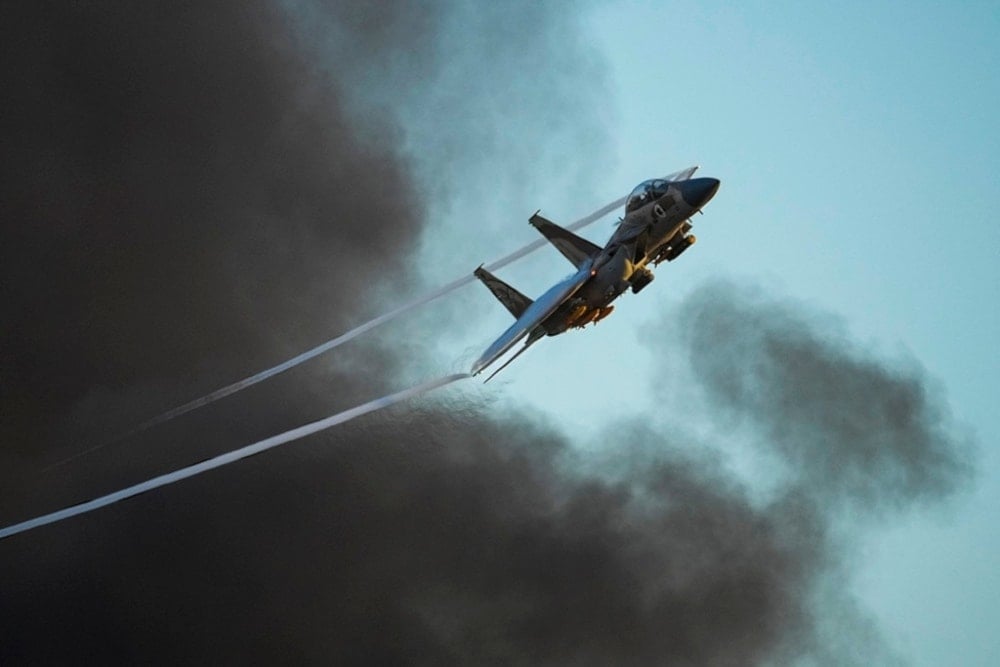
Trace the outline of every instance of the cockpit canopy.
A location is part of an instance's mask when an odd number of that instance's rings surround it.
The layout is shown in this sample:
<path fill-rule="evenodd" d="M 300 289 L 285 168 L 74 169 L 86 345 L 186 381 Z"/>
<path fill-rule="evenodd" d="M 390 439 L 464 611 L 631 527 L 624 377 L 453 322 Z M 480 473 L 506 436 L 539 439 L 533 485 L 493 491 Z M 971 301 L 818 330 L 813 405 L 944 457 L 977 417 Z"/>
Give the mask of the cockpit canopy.
<path fill-rule="evenodd" d="M 655 179 L 642 182 L 635 188 L 629 196 L 626 203 L 626 213 L 629 213 L 641 207 L 658 199 L 666 194 L 669 183 L 670 182 L 662 179 Z"/>

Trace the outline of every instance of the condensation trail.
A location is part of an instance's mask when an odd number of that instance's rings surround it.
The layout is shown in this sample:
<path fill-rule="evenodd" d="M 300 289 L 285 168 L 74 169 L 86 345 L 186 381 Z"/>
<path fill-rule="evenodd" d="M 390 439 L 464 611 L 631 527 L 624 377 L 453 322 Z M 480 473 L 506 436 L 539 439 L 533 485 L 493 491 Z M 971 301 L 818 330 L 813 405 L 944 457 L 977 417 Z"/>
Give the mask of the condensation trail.
<path fill-rule="evenodd" d="M 0 539 L 98 509 L 131 497 L 214 469 L 345 422 L 360 416 L 469 377 L 467 373 L 445 376 L 369 402 L 322 419 L 172 472 L 161 475 L 140 483 L 77 505 L 0 529 Z"/>
<path fill-rule="evenodd" d="M 384 323 L 443 296 L 475 280 L 474 276 L 470 273 L 432 292 L 407 303 L 352 329 L 341 335 L 275 366 L 223 387 L 141 423 L 129 431 L 47 466 L 43 471 L 47 471 L 144 431 L 243 390 L 290 369 L 333 349 Z M 519 259 L 545 245 L 548 240 L 541 238 L 484 267 L 491 272 Z M 594 222 L 623 205 L 627 199 L 623 197 L 568 225 L 566 229 L 577 230 Z"/>

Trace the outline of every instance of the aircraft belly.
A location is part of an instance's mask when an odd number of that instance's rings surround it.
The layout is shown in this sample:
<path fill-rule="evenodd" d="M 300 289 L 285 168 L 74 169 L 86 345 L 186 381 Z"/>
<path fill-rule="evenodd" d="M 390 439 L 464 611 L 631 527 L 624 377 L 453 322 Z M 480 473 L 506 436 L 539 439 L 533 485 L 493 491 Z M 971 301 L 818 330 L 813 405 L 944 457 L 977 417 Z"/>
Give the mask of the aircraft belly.
<path fill-rule="evenodd" d="M 661 251 L 666 244 L 679 235 L 683 235 L 692 228 L 689 221 L 686 217 L 678 222 L 671 222 L 668 224 L 657 224 L 651 229 L 650 236 L 650 241 L 647 246 L 643 257 L 636 257 L 635 262 L 637 267 L 644 266 L 655 258 Z"/>
<path fill-rule="evenodd" d="M 595 275 L 582 286 L 576 295 L 591 308 L 600 308 L 606 306 L 629 287 L 628 281 L 634 271 L 634 266 L 625 248 L 620 247 L 613 256 L 601 264 Z"/>

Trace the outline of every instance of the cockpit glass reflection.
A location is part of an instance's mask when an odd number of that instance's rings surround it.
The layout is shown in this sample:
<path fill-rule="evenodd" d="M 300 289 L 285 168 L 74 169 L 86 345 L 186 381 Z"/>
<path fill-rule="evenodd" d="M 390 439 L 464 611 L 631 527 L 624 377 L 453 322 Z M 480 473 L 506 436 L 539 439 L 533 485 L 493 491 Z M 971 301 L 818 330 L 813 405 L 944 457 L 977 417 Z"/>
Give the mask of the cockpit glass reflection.
<path fill-rule="evenodd" d="M 629 213 L 658 199 L 666 194 L 669 185 L 668 181 L 661 179 L 654 179 L 640 183 L 632 192 L 629 196 L 626 203 L 626 213 Z"/>

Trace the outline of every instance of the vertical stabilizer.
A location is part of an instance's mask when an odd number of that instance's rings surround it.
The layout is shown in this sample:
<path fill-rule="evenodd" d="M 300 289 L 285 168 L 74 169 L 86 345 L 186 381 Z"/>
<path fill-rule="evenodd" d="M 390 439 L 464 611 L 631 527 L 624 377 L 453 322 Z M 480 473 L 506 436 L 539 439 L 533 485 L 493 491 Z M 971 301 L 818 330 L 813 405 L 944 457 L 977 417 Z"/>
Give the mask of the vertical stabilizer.
<path fill-rule="evenodd" d="M 595 244 L 578 236 L 548 220 L 536 212 L 529 220 L 530 224 L 540 231 L 577 269 L 585 262 L 600 252 L 601 248 Z"/>
<path fill-rule="evenodd" d="M 499 301 L 505 306 L 515 319 L 520 318 L 531 304 L 532 300 L 501 280 L 496 277 L 481 266 L 474 271 L 475 277 L 485 284 Z"/>

